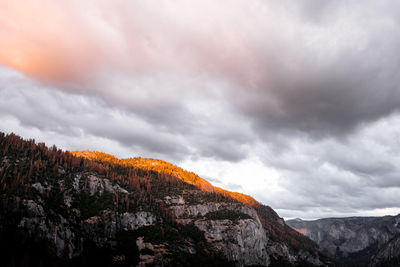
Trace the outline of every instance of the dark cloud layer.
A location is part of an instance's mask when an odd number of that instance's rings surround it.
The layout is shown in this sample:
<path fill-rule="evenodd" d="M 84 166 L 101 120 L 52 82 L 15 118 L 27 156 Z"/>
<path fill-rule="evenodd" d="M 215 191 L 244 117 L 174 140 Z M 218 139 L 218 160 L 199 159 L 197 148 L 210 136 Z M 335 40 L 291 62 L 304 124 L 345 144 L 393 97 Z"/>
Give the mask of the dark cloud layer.
<path fill-rule="evenodd" d="M 320 1 L 316 0 L 292 1 L 184 1 L 112 2 L 96 1 L 85 3 L 73 0 L 63 4 L 42 0 L 37 3 L 30 2 L 25 4 L 11 1 L 0 12 L 0 21 L 4 26 L 0 36 L 0 101 L 0 130 L 17 133 L 43 141 L 56 143 L 67 149 L 96 149 L 126 157 L 139 155 L 160 158 L 198 168 L 200 173 L 210 177 L 219 185 L 253 194 L 286 216 L 314 217 L 353 214 L 377 214 L 399 211 L 400 171 L 397 165 L 400 148 L 398 123 L 400 102 L 400 4 L 393 1 Z"/>
<path fill-rule="evenodd" d="M 368 1 L 361 5 L 353 2 L 335 2 L 307 1 L 306 5 L 299 4 L 300 14 L 288 12 L 284 16 L 290 20 L 286 26 L 289 30 L 282 29 L 284 35 L 271 40 L 266 52 L 263 56 L 263 64 L 268 79 L 251 94 L 243 91 L 243 98 L 236 104 L 255 121 L 255 125 L 260 129 L 260 135 L 264 135 L 267 130 L 280 130 L 305 132 L 316 137 L 321 136 L 326 137 L 346 134 L 362 123 L 371 122 L 397 111 L 400 106 L 400 91 L 398 87 L 400 76 L 400 57 L 398 50 L 400 43 L 399 13 L 400 9 L 397 4 L 390 3 L 380 4 Z M 314 21 L 318 13 L 322 18 Z"/>

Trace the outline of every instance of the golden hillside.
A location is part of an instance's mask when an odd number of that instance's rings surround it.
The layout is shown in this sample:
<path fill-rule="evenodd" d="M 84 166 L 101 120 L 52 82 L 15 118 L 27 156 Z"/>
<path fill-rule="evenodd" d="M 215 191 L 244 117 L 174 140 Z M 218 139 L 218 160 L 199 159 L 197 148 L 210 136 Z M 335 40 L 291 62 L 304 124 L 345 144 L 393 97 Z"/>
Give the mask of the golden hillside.
<path fill-rule="evenodd" d="M 71 152 L 74 156 L 88 159 L 113 163 L 128 166 L 132 166 L 141 169 L 154 171 L 174 176 L 186 182 L 195 186 L 204 191 L 211 192 L 218 192 L 224 195 L 229 196 L 238 201 L 253 207 L 257 207 L 262 205 L 252 197 L 241 193 L 229 191 L 212 185 L 211 183 L 192 172 L 187 171 L 169 162 L 157 159 L 135 157 L 137 158 L 119 159 L 114 156 L 102 152 L 92 151 L 74 151 Z"/>

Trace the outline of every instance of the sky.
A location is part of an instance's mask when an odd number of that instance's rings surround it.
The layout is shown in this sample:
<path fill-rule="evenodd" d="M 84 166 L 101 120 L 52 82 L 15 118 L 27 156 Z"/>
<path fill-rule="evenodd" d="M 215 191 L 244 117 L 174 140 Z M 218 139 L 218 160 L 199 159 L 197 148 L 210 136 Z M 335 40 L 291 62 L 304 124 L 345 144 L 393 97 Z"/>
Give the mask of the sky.
<path fill-rule="evenodd" d="M 299 1 L 239 0 L 145 0 L 84 1 L 24 0 L 0 0 L 0 131 L 16 134 L 68 150 L 98 150 L 124 158 L 138 156 L 163 159 L 195 172 L 215 185 L 251 195 L 261 202 L 274 208 L 282 217 L 310 219 L 340 216 L 377 216 L 400 214 L 400 1 L 303 0 Z"/>

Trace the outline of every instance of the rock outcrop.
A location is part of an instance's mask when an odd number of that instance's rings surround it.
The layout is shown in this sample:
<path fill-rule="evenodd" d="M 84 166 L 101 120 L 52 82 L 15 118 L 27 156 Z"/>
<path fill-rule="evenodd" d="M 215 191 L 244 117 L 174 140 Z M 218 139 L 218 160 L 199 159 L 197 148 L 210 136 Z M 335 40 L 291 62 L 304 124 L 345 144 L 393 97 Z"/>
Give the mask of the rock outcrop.
<path fill-rule="evenodd" d="M 178 222 L 184 224 L 193 224 L 205 233 L 205 237 L 207 241 L 214 250 L 219 251 L 230 261 L 237 262 L 239 266 L 257 265 L 268 266 L 271 261 L 267 252 L 269 241 L 255 210 L 245 205 L 238 203 L 211 202 L 202 204 L 190 205 L 186 204 L 181 195 L 178 198 L 173 198 L 167 197 L 167 203 L 172 203 L 169 207 L 173 212 L 176 217 Z"/>

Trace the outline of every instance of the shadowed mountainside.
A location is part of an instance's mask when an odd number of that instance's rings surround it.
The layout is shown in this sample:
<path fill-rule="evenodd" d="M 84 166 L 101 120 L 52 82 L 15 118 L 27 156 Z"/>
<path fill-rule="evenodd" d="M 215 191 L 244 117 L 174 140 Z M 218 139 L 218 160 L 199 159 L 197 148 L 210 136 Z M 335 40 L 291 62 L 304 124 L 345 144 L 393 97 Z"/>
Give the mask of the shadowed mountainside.
<path fill-rule="evenodd" d="M 382 246 L 379 250 L 374 256 L 370 264 L 369 263 L 369 267 L 389 267 L 396 266 L 394 267 L 400 266 L 400 234 L 398 234 Z"/>

